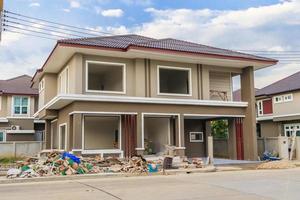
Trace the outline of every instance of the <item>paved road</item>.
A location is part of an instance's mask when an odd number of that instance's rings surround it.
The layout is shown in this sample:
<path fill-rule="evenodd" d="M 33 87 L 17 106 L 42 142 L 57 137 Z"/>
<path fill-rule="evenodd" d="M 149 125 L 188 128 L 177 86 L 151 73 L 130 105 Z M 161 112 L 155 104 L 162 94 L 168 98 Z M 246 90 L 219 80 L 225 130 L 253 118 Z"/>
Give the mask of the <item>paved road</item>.
<path fill-rule="evenodd" d="M 179 200 L 220 199 L 224 200 L 228 199 L 233 200 L 247 199 L 251 200 L 262 199 L 275 199 L 282 200 L 295 199 L 300 199 L 300 168 L 296 169 L 285 170 L 251 171 L 225 172 L 198 174 L 163 176 L 139 177 L 117 178 L 109 178 L 63 181 L 32 183 L 5 184 L 0 186 L 0 200 L 24 199 L 29 200 L 75 200 L 79 199 L 90 200 L 134 200 L 138 199 L 149 200 L 156 200 L 160 199 L 167 200 Z"/>

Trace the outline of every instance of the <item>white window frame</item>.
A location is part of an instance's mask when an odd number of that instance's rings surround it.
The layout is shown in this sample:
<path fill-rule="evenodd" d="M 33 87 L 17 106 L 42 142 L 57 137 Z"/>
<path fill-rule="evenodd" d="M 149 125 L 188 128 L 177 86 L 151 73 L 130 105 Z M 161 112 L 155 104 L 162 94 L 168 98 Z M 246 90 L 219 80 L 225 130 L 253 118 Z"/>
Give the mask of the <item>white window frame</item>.
<path fill-rule="evenodd" d="M 86 60 L 85 73 L 85 91 L 88 92 L 94 93 L 119 94 L 126 94 L 127 85 L 126 84 L 126 64 L 124 63 L 108 62 L 98 61 L 90 60 Z M 89 64 L 102 64 L 114 66 L 122 66 L 123 70 L 122 71 L 123 74 L 122 75 L 123 80 L 122 83 L 122 91 L 118 91 L 102 90 L 94 90 L 88 89 L 88 76 Z"/>
<path fill-rule="evenodd" d="M 69 66 L 67 66 L 59 73 L 58 80 L 58 93 L 61 94 L 68 94 L 69 92 Z M 62 91 L 62 85 L 66 86 L 64 87 L 64 91 Z M 62 77 L 65 76 L 65 81 L 63 81 Z"/>
<path fill-rule="evenodd" d="M 101 154 L 102 158 L 104 154 L 120 154 L 121 159 L 122 158 L 124 157 L 124 153 L 122 149 L 122 119 L 120 114 L 116 114 L 112 113 L 110 114 L 105 114 L 93 115 L 91 116 L 102 117 L 118 117 L 119 119 L 119 148 L 117 149 L 104 149 L 86 150 L 85 147 L 85 119 L 86 115 L 88 117 L 92 115 L 87 114 L 83 114 L 82 121 L 81 120 L 82 126 L 82 149 L 79 151 L 82 151 L 83 154 Z"/>
<path fill-rule="evenodd" d="M 157 95 L 172 96 L 192 96 L 192 72 L 191 74 L 192 69 L 190 68 L 181 67 L 169 66 L 157 65 Z M 162 93 L 160 90 L 160 69 L 169 69 L 173 70 L 188 71 L 189 81 L 189 92 L 188 94 L 172 93 Z"/>
<path fill-rule="evenodd" d="M 282 103 L 283 101 L 283 96 L 276 96 L 272 99 L 274 100 L 274 104 L 278 103 Z M 278 98 L 281 99 L 277 101 L 276 99 Z"/>
<path fill-rule="evenodd" d="M 204 136 L 203 132 L 189 132 L 189 139 L 191 143 L 197 143 L 195 142 L 200 143 L 204 142 Z M 192 139 L 192 135 L 197 135 L 195 134 L 200 134 L 202 139 L 198 140 L 194 139 Z"/>
<path fill-rule="evenodd" d="M 264 115 L 263 110 L 263 100 L 259 100 L 258 102 L 257 100 L 257 112 L 258 116 L 263 116 Z"/>
<path fill-rule="evenodd" d="M 291 93 L 292 94 L 287 94 L 283 96 L 283 101 L 285 102 L 289 102 L 293 101 L 293 94 Z M 290 99 L 286 99 L 286 97 L 290 97 Z"/>
<path fill-rule="evenodd" d="M 2 110 L 2 96 L 0 96 L 0 110 Z"/>
<path fill-rule="evenodd" d="M 63 124 L 59 124 L 59 131 L 58 129 L 59 133 L 58 135 L 59 137 L 59 148 L 57 149 L 62 150 L 67 150 L 67 146 L 68 142 L 67 140 L 68 136 L 68 132 L 67 123 L 61 123 Z M 65 142 L 64 149 L 61 149 L 61 142 L 62 144 L 61 137 L 61 127 L 62 127 L 65 126 Z"/>
<path fill-rule="evenodd" d="M 0 130 L 1 133 L 2 131 L 3 135 L 3 141 L 0 141 L 0 144 L 2 142 L 6 142 L 6 131 L 4 130 Z"/>
<path fill-rule="evenodd" d="M 13 116 L 23 116 L 27 117 L 30 116 L 31 109 L 30 108 L 30 103 L 31 99 L 30 96 L 18 96 L 14 95 L 13 97 L 12 95 L 12 99 L 11 114 Z M 28 114 L 21 114 L 23 113 L 17 114 L 14 112 L 15 111 L 14 108 L 15 97 L 26 98 L 28 98 L 27 113 Z M 19 107 L 22 109 L 22 105 Z M 21 110 L 20 110 L 21 113 L 23 111 Z M 22 100 L 21 101 L 22 103 Z"/>
<path fill-rule="evenodd" d="M 39 83 L 39 93 L 40 93 L 44 90 L 45 86 L 45 82 L 44 77 Z"/>
<path fill-rule="evenodd" d="M 300 123 L 296 123 L 292 124 L 284 124 L 284 136 L 287 137 L 287 131 L 293 132 L 290 134 L 292 134 L 291 137 L 296 133 L 294 132 L 300 131 Z M 291 126 L 295 127 L 292 129 Z M 299 128 L 296 127 L 299 126 Z"/>

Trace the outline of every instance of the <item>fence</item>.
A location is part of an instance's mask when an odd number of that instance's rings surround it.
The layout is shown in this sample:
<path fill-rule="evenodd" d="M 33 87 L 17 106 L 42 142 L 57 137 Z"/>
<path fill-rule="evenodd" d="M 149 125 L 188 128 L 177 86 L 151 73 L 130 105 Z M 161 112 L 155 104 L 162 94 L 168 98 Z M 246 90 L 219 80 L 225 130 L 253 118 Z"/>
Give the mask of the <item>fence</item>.
<path fill-rule="evenodd" d="M 213 144 L 214 157 L 223 158 L 227 158 L 229 157 L 228 148 L 228 140 L 226 139 L 214 139 Z"/>
<path fill-rule="evenodd" d="M 264 138 L 259 138 L 257 139 L 258 153 L 259 156 L 262 156 L 265 151 L 272 152 L 274 151 L 278 153 L 279 151 L 279 144 L 278 137 L 266 137 Z"/>
<path fill-rule="evenodd" d="M 44 142 L 36 141 L 27 141 L 23 142 L 23 141 L 21 142 L 0 142 L 0 156 L 34 156 L 38 154 L 43 148 L 44 144 Z"/>

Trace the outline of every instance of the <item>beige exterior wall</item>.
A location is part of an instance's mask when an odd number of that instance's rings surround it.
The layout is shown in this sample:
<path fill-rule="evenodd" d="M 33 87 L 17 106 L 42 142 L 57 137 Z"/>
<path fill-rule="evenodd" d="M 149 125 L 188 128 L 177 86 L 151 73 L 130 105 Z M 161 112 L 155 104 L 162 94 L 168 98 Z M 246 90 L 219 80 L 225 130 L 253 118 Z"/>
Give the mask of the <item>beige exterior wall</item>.
<path fill-rule="evenodd" d="M 224 92 L 224 94 L 228 100 L 231 101 L 232 99 L 232 80 L 231 73 L 229 72 L 219 72 L 211 71 L 209 75 L 210 75 L 210 80 L 209 78 L 210 84 L 210 91 L 217 91 Z M 223 100 L 222 97 L 220 97 L 216 92 L 210 94 L 210 99 L 213 100 Z"/>
<path fill-rule="evenodd" d="M 277 122 L 269 121 L 262 121 L 258 123 L 261 125 L 261 137 L 278 137 L 280 134 L 280 130 L 281 130 L 280 126 L 282 126 L 282 124 Z"/>
<path fill-rule="evenodd" d="M 300 108 L 299 104 L 300 100 L 300 91 L 295 91 L 297 92 L 292 92 L 293 96 L 293 101 L 288 102 L 276 103 L 274 101 L 274 97 L 277 96 L 281 96 L 287 94 L 292 94 L 290 93 L 285 93 L 273 96 L 273 111 L 274 115 L 284 115 L 295 114 L 300 113 Z"/>
<path fill-rule="evenodd" d="M 90 55 L 74 54 L 68 62 L 63 66 L 59 72 L 55 74 L 47 73 L 41 78 L 45 78 L 45 90 L 40 93 L 40 107 L 48 102 L 52 98 L 57 95 L 57 90 L 60 86 L 58 75 L 68 66 L 69 83 L 68 87 L 69 93 L 74 94 L 110 95 L 122 95 L 129 96 L 148 97 L 171 98 L 202 99 L 210 100 L 210 89 L 220 90 L 228 92 L 229 100 L 231 100 L 231 77 L 230 73 L 241 73 L 241 71 L 233 68 L 201 65 L 186 63 L 161 61 L 157 60 L 141 59 L 142 58 L 133 59 L 114 57 L 96 56 Z M 120 94 L 100 92 L 86 92 L 86 61 L 112 62 L 115 63 L 122 63 L 126 65 L 126 94 Z M 191 70 L 191 95 L 164 95 L 158 94 L 158 81 L 157 72 L 158 66 L 165 66 L 186 68 Z"/>

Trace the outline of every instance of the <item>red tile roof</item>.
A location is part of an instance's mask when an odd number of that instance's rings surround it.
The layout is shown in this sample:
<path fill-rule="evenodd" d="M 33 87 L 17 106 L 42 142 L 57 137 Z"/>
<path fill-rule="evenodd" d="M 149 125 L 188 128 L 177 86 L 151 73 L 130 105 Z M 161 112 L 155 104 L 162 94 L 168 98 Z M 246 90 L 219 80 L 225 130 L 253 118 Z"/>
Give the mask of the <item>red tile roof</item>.
<path fill-rule="evenodd" d="M 62 44 L 81 45 L 95 47 L 109 48 L 113 48 L 122 50 L 126 51 L 130 48 L 141 48 L 156 49 L 173 51 L 200 54 L 209 55 L 224 56 L 238 58 L 255 60 L 269 62 L 277 62 L 277 60 L 272 59 L 253 55 L 249 54 L 242 53 L 235 51 L 208 46 L 186 41 L 169 38 L 163 39 L 156 39 L 142 36 L 138 35 L 131 34 L 129 35 L 123 35 L 111 36 L 97 37 L 87 38 L 69 39 L 59 40 L 57 44 Z"/>
<path fill-rule="evenodd" d="M 0 95 L 38 95 L 38 89 L 29 87 L 31 86 L 31 77 L 27 75 L 22 75 L 17 77 L 5 80 L 0 80 Z"/>

